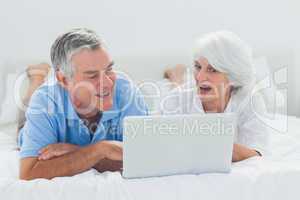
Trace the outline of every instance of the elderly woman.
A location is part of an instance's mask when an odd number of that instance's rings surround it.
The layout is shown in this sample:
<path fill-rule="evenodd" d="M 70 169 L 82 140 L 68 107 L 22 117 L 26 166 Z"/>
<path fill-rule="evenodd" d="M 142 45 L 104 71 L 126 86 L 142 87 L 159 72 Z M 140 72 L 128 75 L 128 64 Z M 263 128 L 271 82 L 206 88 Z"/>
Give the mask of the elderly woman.
<path fill-rule="evenodd" d="M 238 118 L 238 131 L 235 140 L 233 155 L 233 161 L 240 161 L 255 156 L 263 156 L 267 151 L 268 135 L 267 130 L 263 123 L 258 118 L 256 111 L 262 112 L 266 111 L 264 101 L 258 96 L 254 99 L 251 94 L 255 81 L 255 77 L 251 50 L 239 37 L 232 33 L 227 31 L 221 31 L 208 34 L 196 41 L 196 47 L 194 51 L 194 81 L 193 87 L 188 83 L 183 86 L 176 88 L 176 94 L 180 89 L 180 95 L 176 96 L 173 92 L 162 101 L 161 106 L 165 113 L 169 114 L 180 113 L 184 114 L 201 113 L 224 113 L 233 112 L 237 114 Z M 181 83 L 183 79 L 182 67 L 178 67 L 166 71 L 165 76 L 171 81 L 177 83 Z M 170 96 L 177 98 L 169 98 Z"/>

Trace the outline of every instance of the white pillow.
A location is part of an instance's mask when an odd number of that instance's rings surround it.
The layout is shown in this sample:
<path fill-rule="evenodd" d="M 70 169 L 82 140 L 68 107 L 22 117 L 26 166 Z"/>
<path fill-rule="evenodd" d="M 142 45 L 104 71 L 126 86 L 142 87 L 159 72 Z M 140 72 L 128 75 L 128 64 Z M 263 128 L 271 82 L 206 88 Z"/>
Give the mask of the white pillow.
<path fill-rule="evenodd" d="M 15 123 L 9 123 L 11 124 L 1 125 L 0 128 L 0 151 L 3 150 L 15 150 L 18 148 L 17 141 L 17 124 Z"/>
<path fill-rule="evenodd" d="M 23 64 L 27 62 L 9 62 L 5 63 L 1 63 L 0 73 L 1 77 L 0 84 L 0 92 L 2 98 L 0 100 L 0 125 L 11 123 L 16 123 L 18 115 L 18 109 L 22 102 L 21 101 L 26 91 L 27 91 L 28 83 L 27 75 L 25 71 L 27 64 Z"/>
<path fill-rule="evenodd" d="M 3 98 L 4 96 L 4 101 L 2 102 L 1 109 L 0 120 L 1 124 L 7 124 L 7 123 L 16 121 L 17 106 L 15 102 L 14 96 L 14 84 L 17 77 L 17 75 L 15 74 L 9 74 L 6 78 L 4 82 L 5 84 L 5 88 Z"/>
<path fill-rule="evenodd" d="M 0 99 L 0 125 L 10 123 L 17 123 L 20 108 L 21 109 L 25 109 L 23 103 L 23 99 L 28 89 L 29 81 L 26 73 L 26 69 L 29 63 L 42 63 L 39 61 L 23 61 L 25 62 L 8 63 L 1 66 L 0 74 L 1 78 L 0 83 L 0 95 L 2 92 L 2 102 Z M 51 70 L 48 77 L 52 75 L 53 71 Z"/>
<path fill-rule="evenodd" d="M 283 93 L 278 90 L 274 82 L 273 77 L 272 71 L 265 57 L 254 58 L 254 65 L 256 77 L 256 87 L 260 89 L 259 93 L 262 95 L 265 101 L 267 110 L 270 113 L 274 114 L 278 112 L 282 114 L 286 114 L 284 108 L 286 104 L 286 98 Z"/>
<path fill-rule="evenodd" d="M 3 94 L 5 89 L 3 81 L 4 79 L 4 65 L 1 61 L 0 64 L 0 97 L 3 97 Z M 3 100 L 3 98 L 0 98 L 0 105 L 2 104 Z M 1 112 L 1 105 L 0 107 L 0 114 Z"/>

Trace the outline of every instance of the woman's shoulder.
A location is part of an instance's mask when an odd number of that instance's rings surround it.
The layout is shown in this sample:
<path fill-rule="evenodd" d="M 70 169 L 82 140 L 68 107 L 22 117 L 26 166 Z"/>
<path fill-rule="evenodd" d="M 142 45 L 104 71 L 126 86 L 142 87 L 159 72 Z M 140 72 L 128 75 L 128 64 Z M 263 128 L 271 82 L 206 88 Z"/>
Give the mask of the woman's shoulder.
<path fill-rule="evenodd" d="M 260 93 L 255 93 L 257 94 L 250 94 L 246 96 L 242 96 L 238 94 L 234 95 L 232 99 L 232 111 L 238 114 L 239 118 L 243 121 L 246 121 L 252 118 L 257 118 L 257 117 L 265 115 L 267 112 L 265 101 L 263 97 Z"/>

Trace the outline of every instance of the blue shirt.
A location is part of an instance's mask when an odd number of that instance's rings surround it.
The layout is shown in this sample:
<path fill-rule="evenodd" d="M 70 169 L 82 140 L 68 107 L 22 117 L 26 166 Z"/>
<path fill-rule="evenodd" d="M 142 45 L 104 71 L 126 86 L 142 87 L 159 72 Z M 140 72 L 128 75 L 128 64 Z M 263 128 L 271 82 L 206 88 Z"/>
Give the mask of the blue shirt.
<path fill-rule="evenodd" d="M 147 115 L 148 113 L 147 107 L 140 92 L 132 83 L 125 79 L 118 77 L 115 82 L 113 98 L 113 105 L 111 109 L 103 112 L 100 121 L 98 122 L 96 131 L 92 134 L 84 123 L 79 117 L 73 106 L 68 92 L 60 86 L 56 80 L 46 83 L 37 89 L 32 96 L 26 112 L 26 121 L 24 126 L 20 131 L 19 137 L 20 155 L 21 158 L 30 157 L 37 157 L 40 149 L 50 144 L 63 142 L 77 145 L 84 146 L 103 140 L 115 140 L 122 141 L 123 125 L 123 121 L 124 117 L 134 115 Z"/>

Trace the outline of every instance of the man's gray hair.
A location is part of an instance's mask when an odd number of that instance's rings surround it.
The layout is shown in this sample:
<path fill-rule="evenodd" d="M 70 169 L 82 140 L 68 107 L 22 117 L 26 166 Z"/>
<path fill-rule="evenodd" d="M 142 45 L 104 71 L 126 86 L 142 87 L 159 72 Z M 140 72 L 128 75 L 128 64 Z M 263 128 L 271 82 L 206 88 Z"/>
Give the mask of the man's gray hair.
<path fill-rule="evenodd" d="M 98 49 L 103 44 L 99 37 L 94 31 L 84 28 L 77 28 L 69 31 L 61 35 L 56 39 L 51 48 L 51 61 L 53 66 L 56 70 L 60 70 L 66 77 L 71 78 L 73 75 L 73 68 L 71 65 L 71 59 L 74 54 L 77 53 L 83 49 L 87 49 L 94 50 Z"/>

